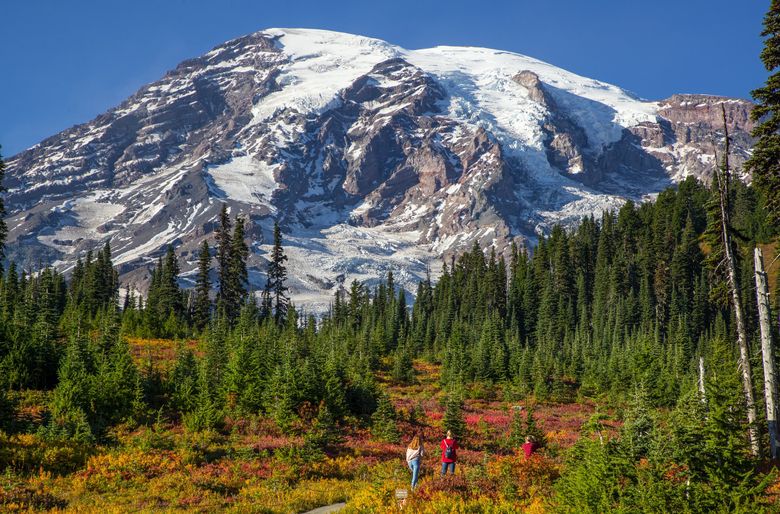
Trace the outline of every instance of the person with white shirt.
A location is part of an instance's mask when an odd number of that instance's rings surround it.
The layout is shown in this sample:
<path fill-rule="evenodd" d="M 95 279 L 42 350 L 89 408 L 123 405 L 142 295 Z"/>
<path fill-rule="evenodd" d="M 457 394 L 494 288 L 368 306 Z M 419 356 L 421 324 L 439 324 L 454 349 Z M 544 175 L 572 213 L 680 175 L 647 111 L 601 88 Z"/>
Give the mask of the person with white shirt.
<path fill-rule="evenodd" d="M 412 473 L 411 485 L 411 489 L 414 490 L 418 481 L 421 463 L 421 459 L 424 453 L 424 450 L 422 441 L 418 434 L 415 434 L 408 447 L 406 453 L 406 462 Z"/>

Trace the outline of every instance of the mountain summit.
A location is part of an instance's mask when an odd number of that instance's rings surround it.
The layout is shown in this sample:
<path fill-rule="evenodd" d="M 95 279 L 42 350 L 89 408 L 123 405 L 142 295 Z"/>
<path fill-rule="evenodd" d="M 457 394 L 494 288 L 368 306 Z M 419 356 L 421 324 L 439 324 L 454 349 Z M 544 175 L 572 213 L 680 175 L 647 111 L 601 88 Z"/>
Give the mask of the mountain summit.
<path fill-rule="evenodd" d="M 290 260 L 291 288 L 295 302 L 322 309 L 339 286 L 354 279 L 371 280 L 392 269 L 401 285 L 410 285 L 444 258 L 478 243 L 502 252 L 513 242 L 528 243 L 557 223 L 571 224 L 585 216 L 620 207 L 626 199 L 641 200 L 688 176 L 709 179 L 723 138 L 720 106 L 724 104 L 737 166 L 750 154 L 750 101 L 702 95 L 676 95 L 661 101 L 645 101 L 616 86 L 580 76 L 532 58 L 509 52 L 474 47 L 439 47 L 410 51 L 377 39 L 322 30 L 268 29 L 224 43 L 202 56 L 185 61 L 114 108 L 87 123 L 70 128 L 11 158 L 8 163 L 9 256 L 25 267 L 51 263 L 67 271 L 81 255 L 109 240 L 124 283 L 143 290 L 150 265 L 172 242 L 183 257 L 185 276 L 196 266 L 198 244 L 212 236 L 222 202 L 245 216 L 252 247 L 250 280 L 257 289 L 264 285 L 265 260 L 273 219 L 281 223 Z"/>

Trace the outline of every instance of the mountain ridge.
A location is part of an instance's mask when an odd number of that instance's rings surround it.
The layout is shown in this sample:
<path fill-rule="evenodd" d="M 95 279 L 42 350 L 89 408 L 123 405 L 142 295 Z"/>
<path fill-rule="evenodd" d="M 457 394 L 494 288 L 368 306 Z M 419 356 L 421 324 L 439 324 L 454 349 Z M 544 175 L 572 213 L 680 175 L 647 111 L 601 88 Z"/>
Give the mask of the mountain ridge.
<path fill-rule="evenodd" d="M 143 290 L 149 266 L 169 243 L 180 247 L 185 280 L 194 269 L 197 245 L 212 234 L 219 205 L 224 201 L 234 213 L 244 213 L 253 243 L 250 278 L 255 288 L 261 288 L 272 219 L 282 222 L 291 259 L 291 288 L 297 302 L 323 309 L 335 288 L 353 279 L 370 281 L 392 269 L 407 289 L 443 258 L 477 243 L 504 251 L 511 243 L 530 244 L 555 223 L 574 224 L 580 217 L 619 207 L 626 199 L 642 200 L 690 175 L 707 181 L 714 165 L 721 102 L 726 106 L 736 166 L 750 154 L 750 102 L 708 95 L 676 95 L 653 103 L 615 86 L 583 77 L 521 54 L 475 47 L 438 47 L 410 51 L 377 39 L 314 29 L 266 29 L 225 43 L 178 66 L 104 114 L 53 136 L 8 160 L 9 255 L 26 266 L 49 262 L 67 271 L 78 256 L 110 239 L 124 283 Z"/>

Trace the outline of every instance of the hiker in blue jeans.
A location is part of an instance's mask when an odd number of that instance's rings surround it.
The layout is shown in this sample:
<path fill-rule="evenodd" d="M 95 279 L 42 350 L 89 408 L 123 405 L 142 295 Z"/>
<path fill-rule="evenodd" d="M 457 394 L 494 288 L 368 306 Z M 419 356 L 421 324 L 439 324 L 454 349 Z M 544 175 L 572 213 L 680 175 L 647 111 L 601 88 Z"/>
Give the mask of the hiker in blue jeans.
<path fill-rule="evenodd" d="M 442 453 L 441 462 L 442 460 L 442 470 L 441 472 L 442 476 L 446 475 L 448 468 L 451 474 L 455 474 L 455 465 L 457 458 L 456 450 L 458 449 L 458 445 L 452 436 L 452 432 L 448 430 L 445 439 L 442 440 L 440 446 Z"/>
<path fill-rule="evenodd" d="M 407 449 L 406 456 L 407 464 L 412 473 L 411 485 L 411 489 L 414 490 L 418 480 L 421 463 L 421 458 L 424 453 L 423 445 L 419 435 L 415 434 Z"/>

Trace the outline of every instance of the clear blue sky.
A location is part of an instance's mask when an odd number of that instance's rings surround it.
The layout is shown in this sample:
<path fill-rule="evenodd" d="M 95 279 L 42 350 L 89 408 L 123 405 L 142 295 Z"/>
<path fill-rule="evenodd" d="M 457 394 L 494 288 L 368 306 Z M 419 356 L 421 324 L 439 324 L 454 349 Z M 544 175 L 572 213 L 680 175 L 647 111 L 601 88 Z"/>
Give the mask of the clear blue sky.
<path fill-rule="evenodd" d="M 115 105 L 143 85 L 158 78 L 185 58 L 196 56 L 229 39 L 268 27 L 299 27 L 331 29 L 377 37 L 410 49 L 446 44 L 492 47 L 526 54 L 586 76 L 613 83 L 649 99 L 661 99 L 677 92 L 696 92 L 748 98 L 750 90 L 762 85 L 767 75 L 759 60 L 761 22 L 770 0 L 511 0 L 507 1 L 413 0 L 348 1 L 308 0 L 124 0 L 3 0 L 0 10 L 0 144 L 6 158 L 73 124 L 85 122 Z"/>

